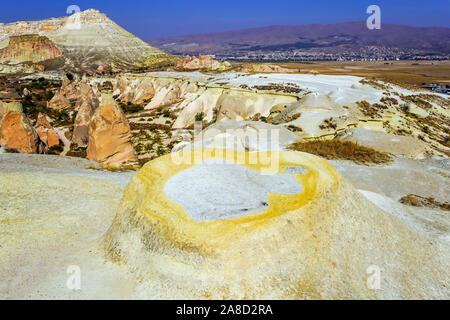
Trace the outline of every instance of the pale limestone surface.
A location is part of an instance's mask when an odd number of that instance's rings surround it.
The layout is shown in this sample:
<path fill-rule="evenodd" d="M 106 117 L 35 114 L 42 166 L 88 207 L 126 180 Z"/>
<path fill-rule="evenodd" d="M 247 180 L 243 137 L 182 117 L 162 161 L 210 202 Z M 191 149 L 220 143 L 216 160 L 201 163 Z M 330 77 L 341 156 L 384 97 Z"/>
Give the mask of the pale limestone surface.
<path fill-rule="evenodd" d="M 107 229 L 114 216 L 115 209 L 119 202 L 124 187 L 135 172 L 117 173 L 85 169 L 97 164 L 84 159 L 52 156 L 17 154 L 4 154 L 0 154 L 0 299 L 93 299 L 122 298 L 132 295 L 133 282 L 128 280 L 127 272 L 103 261 L 99 248 L 98 240 Z M 66 271 L 71 264 L 81 267 L 82 291 L 71 291 L 65 286 L 69 275 Z"/>
<path fill-rule="evenodd" d="M 268 205 L 267 193 L 292 194 L 300 193 L 302 189 L 300 185 L 291 174 L 269 175 L 262 175 L 257 171 L 247 169 L 240 165 L 224 161 L 210 161 L 203 161 L 201 164 L 186 170 L 174 176 L 165 184 L 164 191 L 167 196 L 184 207 L 193 220 L 200 222 L 223 220 L 260 213 L 267 209 Z M 197 181 L 193 185 L 192 181 Z"/>
<path fill-rule="evenodd" d="M 208 125 L 226 120 L 244 121 L 253 120 L 272 123 L 287 128 L 303 139 L 332 139 L 347 130 L 358 128 L 389 134 L 409 136 L 409 140 L 421 146 L 419 154 L 406 153 L 407 157 L 422 158 L 425 150 L 428 155 L 442 156 L 448 153 L 450 149 L 441 141 L 446 134 L 448 115 L 448 96 L 427 91 L 414 91 L 378 81 L 379 88 L 364 82 L 363 78 L 351 76 L 296 74 L 250 74 L 240 73 L 204 74 L 197 72 L 152 72 L 144 75 L 126 74 L 117 79 L 108 79 L 116 84 L 114 93 L 120 97 L 128 97 L 140 83 L 149 88 L 148 96 L 154 95 L 150 102 L 144 107 L 148 110 L 162 108 L 167 109 L 175 121 L 171 125 L 171 129 L 191 129 L 198 115 L 203 115 L 203 122 Z M 427 146 L 427 150 L 423 149 L 423 141 Z M 397 155 L 403 155 L 403 150 Z"/>
<path fill-rule="evenodd" d="M 192 143 L 186 142 L 182 142 L 174 147 L 174 152 L 185 148 L 204 149 L 212 148 L 223 149 L 230 149 L 242 151 L 258 151 L 281 150 L 286 150 L 289 145 L 300 140 L 297 135 L 283 127 L 255 121 L 243 121 L 225 120 L 216 123 L 203 130 L 201 134 L 195 135 Z"/>
<path fill-rule="evenodd" d="M 375 299 L 448 298 L 449 243 L 444 234 L 428 233 L 400 217 L 411 213 L 400 206 L 377 205 L 373 198 L 354 189 L 326 162 L 314 156 L 296 152 L 282 153 L 280 155 L 280 170 L 304 165 L 309 171 L 293 175 L 303 188 L 300 194 L 290 195 L 269 193 L 269 208 L 262 213 L 222 220 L 198 222 L 178 203 L 172 200 L 164 193 L 163 186 L 173 177 L 196 166 L 186 164 L 179 168 L 169 161 L 170 155 L 152 161 L 135 176 L 127 187 L 116 217 L 105 238 L 105 244 L 110 259 L 134 267 L 143 279 L 152 279 L 148 282 L 143 281 L 141 288 L 158 291 L 160 297 L 251 299 Z M 374 269 L 381 271 L 380 286 L 375 291 L 367 281 Z M 194 188 L 196 179 L 188 184 L 187 188 Z M 204 155 L 217 159 L 206 149 Z M 257 171 L 259 166 L 245 165 Z M 227 176 L 222 183 L 227 184 Z"/>
<path fill-rule="evenodd" d="M 416 139 L 410 136 L 402 136 L 390 134 L 383 132 L 374 130 L 370 130 L 362 128 L 353 128 L 355 129 L 350 129 L 342 135 L 342 139 L 358 143 L 362 145 L 374 148 L 377 150 L 393 154 L 397 156 L 413 159 L 423 159 L 427 157 L 427 152 L 429 148 L 425 142 Z"/>
<path fill-rule="evenodd" d="M 445 186 L 436 199 L 445 200 L 446 183 L 442 184 L 448 165 L 442 160 L 424 161 L 403 160 L 391 166 L 364 167 L 345 162 L 333 162 L 342 174 L 350 179 L 359 192 L 352 187 L 319 158 L 308 155 L 282 157 L 282 163 L 287 160 L 286 173 L 295 175 L 302 192 L 299 196 L 267 194 L 270 209 L 285 213 L 263 222 L 263 227 L 246 229 L 259 214 L 220 221 L 201 222 L 177 217 L 181 206 L 164 196 L 163 181 L 186 171 L 163 169 L 171 163 L 167 156 L 149 164 L 134 177 L 122 198 L 123 189 L 135 172 L 116 173 L 86 169 L 96 164 L 83 159 L 19 154 L 0 154 L 0 297 L 12 299 L 28 298 L 47 299 L 111 299 L 237 298 L 316 298 L 329 299 L 360 298 L 431 298 L 448 299 L 448 291 L 444 286 L 448 282 L 449 258 L 448 217 L 438 210 L 408 208 L 398 203 L 396 197 L 412 190 L 423 192 L 429 184 Z M 149 210 L 168 219 L 170 225 L 183 230 L 189 237 L 178 246 L 176 229 L 169 240 L 146 223 L 141 230 L 129 226 L 130 208 L 143 215 Z M 373 291 L 366 288 L 367 266 L 376 265 L 381 268 L 381 289 Z M 81 269 L 81 291 L 69 291 L 66 286 L 69 265 L 78 265 Z M 415 188 L 405 173 L 415 172 L 411 179 L 420 181 L 420 171 L 432 178 Z M 121 249 L 121 265 L 109 260 L 112 248 Z M 211 260 L 202 254 L 202 243 L 208 243 L 216 259 Z M 305 205 L 301 199 L 311 190 L 314 180 L 319 187 Z M 288 202 L 300 201 L 305 209 L 289 209 Z M 225 225 L 235 231 L 224 237 L 220 231 Z M 239 219 L 250 219 L 242 226 Z M 105 242 L 109 258 L 105 260 Z M 159 234 L 146 233 L 142 230 L 151 230 Z"/>

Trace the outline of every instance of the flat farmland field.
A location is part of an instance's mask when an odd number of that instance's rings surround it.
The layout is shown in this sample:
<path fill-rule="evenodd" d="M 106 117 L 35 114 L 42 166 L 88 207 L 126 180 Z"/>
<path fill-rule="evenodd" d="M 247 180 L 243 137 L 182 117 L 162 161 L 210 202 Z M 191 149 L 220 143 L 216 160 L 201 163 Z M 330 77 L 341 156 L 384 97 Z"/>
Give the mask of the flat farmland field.
<path fill-rule="evenodd" d="M 450 61 L 378 61 L 374 62 L 323 62 L 303 63 L 276 63 L 281 67 L 293 69 L 299 69 L 301 73 L 316 72 L 320 74 L 341 75 L 351 75 L 378 79 L 390 82 L 409 85 L 421 85 L 424 83 L 428 84 L 434 82 L 442 84 L 450 84 Z"/>

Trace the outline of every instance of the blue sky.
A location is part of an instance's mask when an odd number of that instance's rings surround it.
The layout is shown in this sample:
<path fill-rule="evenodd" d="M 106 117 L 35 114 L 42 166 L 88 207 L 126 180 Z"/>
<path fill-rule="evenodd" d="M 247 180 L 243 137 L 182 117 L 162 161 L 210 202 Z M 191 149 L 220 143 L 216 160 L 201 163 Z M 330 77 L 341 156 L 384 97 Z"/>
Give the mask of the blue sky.
<path fill-rule="evenodd" d="M 7 0 L 2 0 L 0 15 L 0 22 L 8 22 L 22 20 L 40 19 L 50 17 L 64 16 L 69 5 L 76 4 L 83 10 L 94 8 L 99 9 L 123 27 L 144 39 L 167 36 L 220 31 L 274 25 L 298 25 L 316 23 L 334 23 L 352 21 L 361 21 L 367 19 L 366 8 L 372 4 L 380 5 L 382 12 L 382 23 L 390 23 L 420 26 L 439 26 L 450 27 L 450 0 L 425 1 L 421 0 L 387 0 L 383 1 L 345 0 L 231 0 L 224 1 L 210 0 L 122 0 L 118 1 L 106 0 L 91 1 L 79 0 L 66 1 L 54 0 L 22 0 L 18 2 Z"/>

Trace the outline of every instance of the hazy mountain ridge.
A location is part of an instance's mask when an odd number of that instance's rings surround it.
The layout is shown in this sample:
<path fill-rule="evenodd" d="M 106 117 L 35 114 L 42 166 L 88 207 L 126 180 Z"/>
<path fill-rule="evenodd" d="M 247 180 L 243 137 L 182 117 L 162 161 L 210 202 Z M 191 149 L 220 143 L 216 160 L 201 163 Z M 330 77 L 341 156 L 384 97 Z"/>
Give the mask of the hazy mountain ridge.
<path fill-rule="evenodd" d="M 152 39 L 151 43 L 157 47 L 174 54 L 192 54 L 203 53 L 229 56 L 235 54 L 243 55 L 253 52 L 271 52 L 291 50 L 320 50 L 324 52 L 336 54 L 358 50 L 362 47 L 369 47 L 388 48 L 405 51 L 412 50 L 426 54 L 449 55 L 450 51 L 450 28 L 436 27 L 414 27 L 398 25 L 383 24 L 381 30 L 371 30 L 367 29 L 365 22 L 349 22 L 330 25 L 322 25 L 316 24 L 297 26 L 273 26 L 213 33 L 181 36 L 157 39 Z"/>

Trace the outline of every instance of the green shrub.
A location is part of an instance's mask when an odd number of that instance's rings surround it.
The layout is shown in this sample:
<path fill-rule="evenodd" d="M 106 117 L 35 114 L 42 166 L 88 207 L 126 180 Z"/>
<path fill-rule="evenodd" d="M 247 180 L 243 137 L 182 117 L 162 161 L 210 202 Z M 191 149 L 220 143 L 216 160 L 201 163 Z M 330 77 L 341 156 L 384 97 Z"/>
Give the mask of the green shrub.
<path fill-rule="evenodd" d="M 159 146 L 156 152 L 158 156 L 161 156 L 167 153 L 167 152 L 163 147 Z"/>
<path fill-rule="evenodd" d="M 33 100 L 31 95 L 26 95 L 22 101 L 23 111 L 27 116 L 35 117 L 40 113 L 48 114 L 51 110 L 51 109 L 46 107 L 46 106 L 41 105 L 37 105 Z"/>
<path fill-rule="evenodd" d="M 51 91 L 46 91 L 45 95 L 45 99 L 46 101 L 50 101 L 54 96 L 54 93 Z"/>
<path fill-rule="evenodd" d="M 120 103 L 119 104 L 123 111 L 123 112 L 128 113 L 135 113 L 140 112 L 144 110 L 144 107 L 140 105 L 131 104 L 129 101 L 128 104 Z"/>
<path fill-rule="evenodd" d="M 197 113 L 195 117 L 195 121 L 198 122 L 204 121 L 203 120 L 205 116 L 204 112 L 199 112 L 201 113 Z"/>

